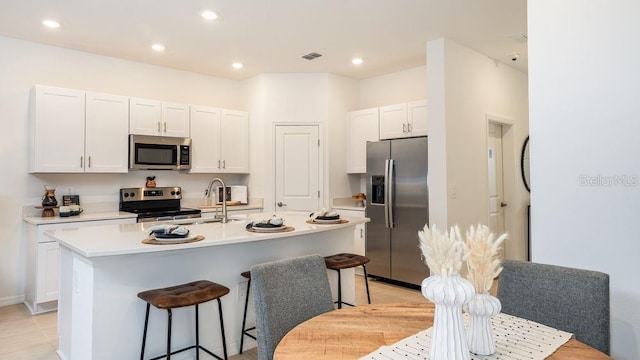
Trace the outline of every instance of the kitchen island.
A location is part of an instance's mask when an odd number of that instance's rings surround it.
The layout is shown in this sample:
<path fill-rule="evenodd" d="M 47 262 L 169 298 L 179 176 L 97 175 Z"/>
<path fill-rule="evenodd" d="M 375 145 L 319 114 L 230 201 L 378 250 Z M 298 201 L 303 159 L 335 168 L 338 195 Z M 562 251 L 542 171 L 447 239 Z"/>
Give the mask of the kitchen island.
<path fill-rule="evenodd" d="M 192 233 L 204 236 L 204 240 L 185 244 L 165 245 L 142 244 L 151 225 L 142 223 L 56 230 L 47 233 L 60 242 L 60 288 L 58 318 L 59 347 L 58 354 L 62 360 L 91 359 L 128 359 L 139 358 L 146 303 L 135 296 L 141 291 L 205 279 L 227 286 L 232 291 L 222 299 L 227 348 L 230 355 L 238 352 L 246 283 L 240 274 L 255 264 L 309 254 L 328 255 L 341 252 L 353 252 L 353 231 L 355 226 L 367 222 L 365 218 L 345 218 L 349 223 L 337 224 L 307 224 L 308 213 L 286 212 L 276 214 L 284 219 L 285 225 L 295 227 L 294 231 L 274 233 L 251 233 L 244 228 L 247 222 L 271 217 L 272 213 L 250 214 L 244 219 L 227 223 L 184 224 Z M 200 343 L 217 353 L 221 353 L 219 322 L 214 302 L 200 305 Z M 166 311 L 152 309 L 150 316 L 146 352 L 148 356 L 162 355 L 166 347 Z M 193 307 L 174 310 L 172 347 L 176 349 L 194 342 Z M 354 301 L 354 273 L 351 269 L 343 274 L 343 297 L 348 301 Z M 333 292 L 337 294 L 337 276 L 333 271 L 328 273 Z M 171 357 L 177 359 L 193 358 L 193 352 L 184 352 Z M 253 306 L 250 306 L 248 324 L 253 324 Z M 245 349 L 255 345 L 255 341 L 245 342 Z"/>

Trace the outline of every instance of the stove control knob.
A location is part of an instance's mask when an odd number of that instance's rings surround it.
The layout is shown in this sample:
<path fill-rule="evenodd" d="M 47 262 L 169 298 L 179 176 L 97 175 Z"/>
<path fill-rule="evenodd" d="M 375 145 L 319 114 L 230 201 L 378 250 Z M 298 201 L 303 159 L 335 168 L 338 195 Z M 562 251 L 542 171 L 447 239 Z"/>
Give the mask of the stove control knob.
<path fill-rule="evenodd" d="M 133 193 L 132 191 L 129 195 L 130 197 L 134 197 L 135 195 L 134 191 Z"/>
<path fill-rule="evenodd" d="M 171 195 L 176 195 L 176 191 L 171 191 Z"/>
<path fill-rule="evenodd" d="M 180 191 L 175 191 L 177 192 L 174 194 L 179 195 L 182 193 Z"/>
<path fill-rule="evenodd" d="M 129 197 L 129 193 L 124 193 L 124 197 L 127 198 L 125 197 Z"/>

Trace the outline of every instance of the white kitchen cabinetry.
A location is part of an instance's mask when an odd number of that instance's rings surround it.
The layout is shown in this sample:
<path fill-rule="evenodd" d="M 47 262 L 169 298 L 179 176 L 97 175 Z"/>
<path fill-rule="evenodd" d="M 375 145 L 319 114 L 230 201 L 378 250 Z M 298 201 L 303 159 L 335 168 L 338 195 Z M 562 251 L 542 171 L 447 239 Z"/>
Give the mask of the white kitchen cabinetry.
<path fill-rule="evenodd" d="M 89 172 L 116 173 L 127 172 L 127 144 L 128 98 L 114 95 L 91 93 L 85 93 L 84 91 L 37 85 L 33 89 L 31 120 L 32 137 L 30 163 L 30 172 L 75 173 Z"/>
<path fill-rule="evenodd" d="M 129 101 L 128 97 L 115 95 L 86 92 L 85 150 L 85 173 L 126 173 L 128 169 L 128 131 Z"/>
<path fill-rule="evenodd" d="M 184 104 L 165 102 L 157 100 L 134 98 L 130 98 L 129 134 L 160 136 L 183 137 L 190 137 L 190 129 L 189 106 Z"/>
<path fill-rule="evenodd" d="M 391 105 L 380 108 L 380 118 L 379 123 L 380 139 L 389 139 L 411 137 L 422 136 L 426 136 L 428 132 L 427 125 L 427 100 Z"/>
<path fill-rule="evenodd" d="M 26 224 L 27 256 L 27 277 L 25 287 L 25 304 L 33 314 L 55 310 L 57 306 L 59 279 L 58 257 L 59 247 L 58 242 L 43 233 L 48 230 L 65 229 L 72 231 L 80 227 L 115 224 L 135 223 L 135 218 L 61 223 L 40 225 Z M 63 279 L 68 282 L 74 279 Z"/>
<path fill-rule="evenodd" d="M 365 224 L 360 224 L 355 226 L 354 233 L 354 253 L 360 255 L 365 255 L 365 243 L 366 239 Z M 341 216 L 361 218 L 365 217 L 365 212 L 358 210 L 332 209 L 336 212 Z"/>
<path fill-rule="evenodd" d="M 199 106 L 191 106 L 192 162 L 191 173 L 249 173 L 248 114 L 246 112 Z"/>
<path fill-rule="evenodd" d="M 347 160 L 347 173 L 366 173 L 366 141 L 379 141 L 378 108 L 372 108 L 355 111 L 348 113 L 347 126 L 348 145 Z"/>

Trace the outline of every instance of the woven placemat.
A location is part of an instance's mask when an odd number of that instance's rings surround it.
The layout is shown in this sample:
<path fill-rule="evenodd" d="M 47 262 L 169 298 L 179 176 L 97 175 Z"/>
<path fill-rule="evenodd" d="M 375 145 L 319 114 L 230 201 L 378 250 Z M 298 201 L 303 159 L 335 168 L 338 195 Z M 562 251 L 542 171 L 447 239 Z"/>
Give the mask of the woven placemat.
<path fill-rule="evenodd" d="M 291 226 L 286 226 L 281 229 L 269 231 L 262 231 L 256 230 L 253 228 L 248 228 L 247 231 L 251 232 L 264 234 L 273 233 L 289 232 L 295 230 L 295 228 Z"/>
<path fill-rule="evenodd" d="M 345 219 L 340 219 L 340 221 L 336 222 L 316 222 L 312 219 L 310 219 L 305 222 L 309 224 L 320 225 L 331 225 L 348 223 L 349 221 Z"/>
<path fill-rule="evenodd" d="M 205 237 L 201 235 L 197 235 L 195 238 L 191 239 L 180 239 L 164 240 L 160 241 L 153 238 L 147 238 L 143 240 L 142 239 L 142 243 L 147 244 L 160 245 L 179 244 L 197 242 L 205 239 Z"/>

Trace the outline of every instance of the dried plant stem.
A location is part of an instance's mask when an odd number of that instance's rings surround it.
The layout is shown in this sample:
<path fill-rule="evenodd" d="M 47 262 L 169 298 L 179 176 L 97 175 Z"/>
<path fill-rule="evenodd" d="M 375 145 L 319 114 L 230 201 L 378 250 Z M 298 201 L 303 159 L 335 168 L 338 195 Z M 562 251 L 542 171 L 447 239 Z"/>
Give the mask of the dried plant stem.
<path fill-rule="evenodd" d="M 462 263 L 468 255 L 458 227 L 452 227 L 449 232 L 440 233 L 434 224 L 430 229 L 428 225 L 425 225 L 422 231 L 418 232 L 420 242 L 419 246 L 424 257 L 424 261 L 431 271 L 432 275 L 439 275 L 445 279 L 449 276 L 454 275 L 459 273 Z"/>
<path fill-rule="evenodd" d="M 469 252 L 467 263 L 468 272 L 467 277 L 473 284 L 477 294 L 487 293 L 492 285 L 494 278 L 498 276 L 503 269 L 500 265 L 499 252 L 501 245 L 507 237 L 506 232 L 496 239 L 487 226 L 478 224 L 474 229 L 473 225 L 466 233 L 466 246 Z"/>

